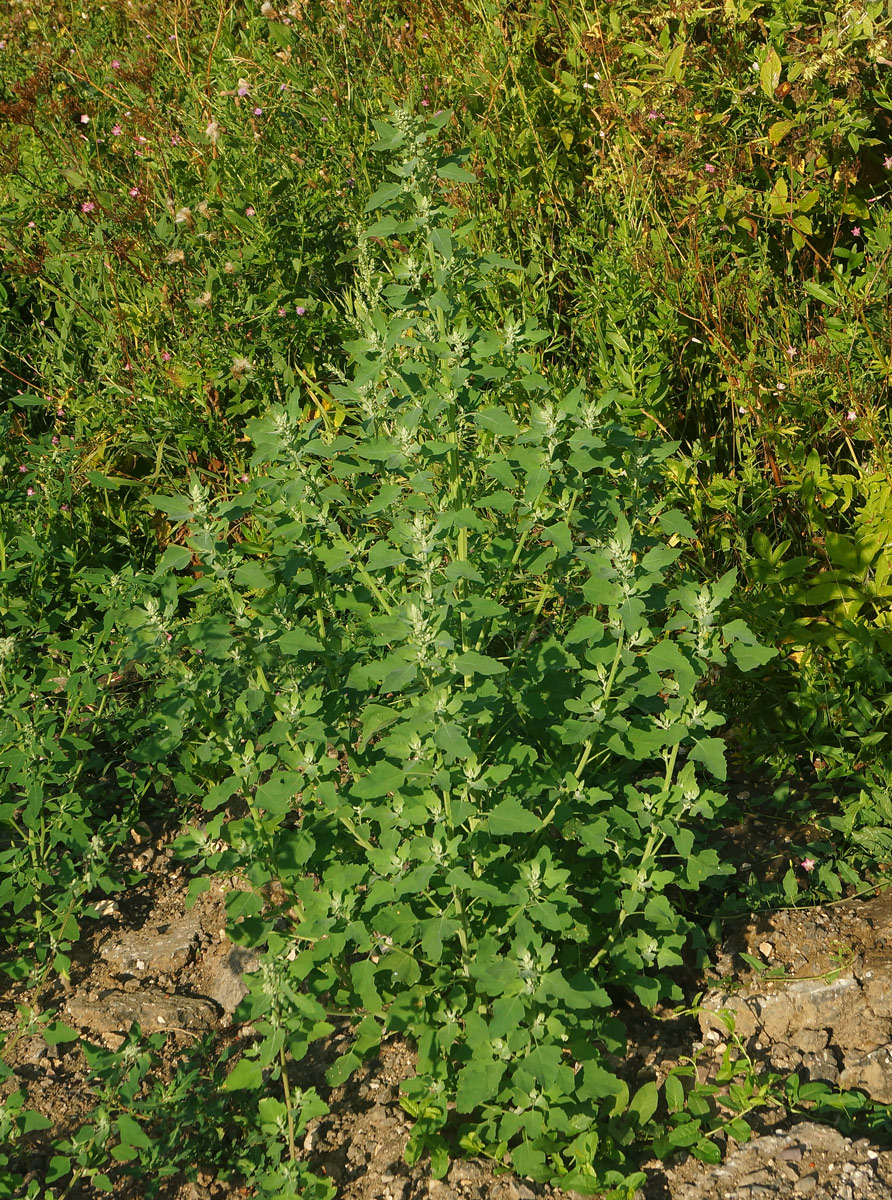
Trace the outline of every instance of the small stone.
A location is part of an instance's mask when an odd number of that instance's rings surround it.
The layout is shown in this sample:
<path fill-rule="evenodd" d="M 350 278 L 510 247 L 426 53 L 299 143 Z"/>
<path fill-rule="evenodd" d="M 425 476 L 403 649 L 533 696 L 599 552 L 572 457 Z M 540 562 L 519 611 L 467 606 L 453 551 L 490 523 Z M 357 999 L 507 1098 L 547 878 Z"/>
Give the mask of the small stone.
<path fill-rule="evenodd" d="M 806 1195 L 811 1193 L 816 1187 L 818 1182 L 818 1178 L 816 1174 L 810 1174 L 800 1178 L 793 1188 L 794 1193 L 798 1195 Z"/>
<path fill-rule="evenodd" d="M 771 958 L 774 952 L 774 948 L 772 944 L 766 941 L 759 944 L 758 949 L 761 955 L 766 958 Z"/>
<path fill-rule="evenodd" d="M 778 1157 L 783 1161 L 792 1162 L 798 1162 L 802 1161 L 803 1153 L 800 1147 L 796 1146 L 788 1147 L 781 1151 Z"/>

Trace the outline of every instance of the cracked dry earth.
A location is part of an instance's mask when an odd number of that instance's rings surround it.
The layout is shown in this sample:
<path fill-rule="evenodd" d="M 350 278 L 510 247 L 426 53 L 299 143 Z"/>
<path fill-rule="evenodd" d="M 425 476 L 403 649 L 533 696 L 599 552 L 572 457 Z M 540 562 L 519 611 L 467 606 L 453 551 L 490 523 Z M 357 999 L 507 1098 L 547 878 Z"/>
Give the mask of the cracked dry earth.
<path fill-rule="evenodd" d="M 728 1031 L 718 1012 L 729 1008 L 750 1054 L 775 1068 L 862 1089 L 883 1102 L 892 1101 L 892 900 L 884 898 L 762 917 L 740 930 L 718 956 L 719 985 L 707 993 L 699 1033 L 695 1021 L 677 1022 L 632 1049 L 628 1070 L 659 1078 L 675 1062 L 701 1049 L 704 1063 L 721 1056 Z M 166 1030 L 172 1063 L 178 1049 L 211 1032 L 220 1051 L 248 1033 L 230 1020 L 245 990 L 244 975 L 257 967 L 257 955 L 227 941 L 224 901 L 227 891 L 243 886 L 238 879 L 219 880 L 187 911 L 188 868 L 175 863 L 167 836 L 137 844 L 129 858 L 146 873 L 142 884 L 98 906 L 103 916 L 74 949 L 69 988 L 56 983 L 40 1000 L 92 1042 L 116 1048 L 135 1020 L 144 1031 Z M 341 1088 L 328 1089 L 323 1081 L 327 1065 L 346 1048 L 347 1030 L 294 1066 L 293 1083 L 317 1088 L 332 1110 L 309 1125 L 302 1147 L 313 1169 L 336 1182 L 339 1200 L 569 1200 L 575 1195 L 496 1173 L 482 1160 L 453 1162 L 446 1180 L 431 1180 L 425 1161 L 410 1168 L 401 1160 L 411 1127 L 398 1099 L 400 1083 L 414 1070 L 411 1046 L 394 1038 Z M 729 1141 L 724 1162 L 713 1168 L 690 1158 L 669 1164 L 647 1162 L 648 1183 L 635 1200 L 892 1200 L 892 1151 L 806 1121 L 766 1129 L 744 1146 Z M 31 1104 L 53 1120 L 55 1135 L 70 1135 L 91 1111 L 84 1055 L 77 1042 L 50 1047 L 38 1036 L 18 1039 L 9 1061 L 15 1073 L 3 1086 L 6 1093 L 26 1084 Z M 250 1193 L 201 1169 L 195 1178 L 173 1177 L 162 1193 L 163 1200 L 222 1200 Z M 40 1180 L 52 1153 L 47 1138 L 31 1141 L 25 1171 Z M 0 1030 L 15 1028 L 15 1002 L 28 999 L 14 984 L 0 1000 Z M 756 957 L 789 978 L 768 980 L 747 965 L 740 952 Z M 125 1200 L 142 1200 L 138 1183 L 121 1177 L 114 1192 Z"/>

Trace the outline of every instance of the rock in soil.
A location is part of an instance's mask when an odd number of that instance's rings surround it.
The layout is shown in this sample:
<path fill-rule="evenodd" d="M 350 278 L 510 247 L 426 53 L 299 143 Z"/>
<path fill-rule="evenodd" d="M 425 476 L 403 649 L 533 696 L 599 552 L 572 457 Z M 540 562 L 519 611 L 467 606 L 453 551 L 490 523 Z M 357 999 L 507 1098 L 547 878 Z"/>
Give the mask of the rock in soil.
<path fill-rule="evenodd" d="M 66 1011 L 74 1023 L 102 1036 L 106 1044 L 115 1047 L 120 1045 L 133 1023 L 137 1023 L 144 1033 L 163 1031 L 196 1035 L 212 1029 L 218 1022 L 218 1010 L 212 1002 L 199 997 L 167 994 L 155 989 L 146 988 L 137 991 L 105 990 L 97 995 L 76 995 L 67 1000 Z"/>
<path fill-rule="evenodd" d="M 872 1148 L 867 1140 L 852 1141 L 830 1127 L 804 1122 L 783 1133 L 759 1137 L 730 1153 L 722 1164 L 711 1168 L 690 1161 L 669 1175 L 671 1200 L 798 1200 L 807 1196 L 811 1200 L 892 1200 L 892 1153 Z"/>
<path fill-rule="evenodd" d="M 201 930 L 197 915 L 193 912 L 169 923 L 148 925 L 121 935 L 113 935 L 101 945 L 100 954 L 116 974 L 139 976 L 172 975 L 185 966 L 200 938 Z"/>
<path fill-rule="evenodd" d="M 727 946 L 719 965 L 720 974 L 744 980 L 742 987 L 713 989 L 704 997 L 700 1023 L 703 1035 L 727 1037 L 729 1025 L 719 1016 L 723 1009 L 733 1014 L 735 1035 L 745 1043 L 749 1052 L 770 1062 L 779 1071 L 793 1071 L 849 1089 L 861 1089 L 880 1103 L 892 1103 L 892 902 L 886 895 L 866 903 L 799 911 L 789 910 L 755 919 Z M 758 957 L 767 932 L 772 942 L 771 970 L 782 975 L 775 979 L 751 970 L 740 957 L 741 952 Z"/>

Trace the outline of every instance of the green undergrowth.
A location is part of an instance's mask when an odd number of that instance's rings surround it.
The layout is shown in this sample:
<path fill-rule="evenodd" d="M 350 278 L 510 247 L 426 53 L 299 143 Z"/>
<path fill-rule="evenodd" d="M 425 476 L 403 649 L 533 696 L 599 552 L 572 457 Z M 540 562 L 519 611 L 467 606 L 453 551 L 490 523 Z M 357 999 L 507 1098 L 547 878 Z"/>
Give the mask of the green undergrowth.
<path fill-rule="evenodd" d="M 9 1067 L 2 1067 L 0 1194 L 73 1198 L 137 1176 L 151 1195 L 201 1166 L 265 1196 L 331 1196 L 301 1157 L 304 1126 L 326 1106 L 299 1078 L 311 1045 L 350 1027 L 354 1044 L 328 1071 L 335 1086 L 394 1035 L 418 1047 L 418 1070 L 400 1098 L 414 1125 L 407 1155 L 442 1176 L 453 1154 L 470 1153 L 585 1193 L 632 1194 L 643 1157 L 687 1152 L 717 1162 L 725 1136 L 747 1137 L 747 1114 L 769 1103 L 884 1132 L 889 1114 L 866 1100 L 766 1074 L 736 1042 L 712 1083 L 682 1062 L 661 1086 L 624 1077 L 624 1006 L 680 1006 L 724 919 L 748 908 L 811 904 L 870 889 L 890 856 L 888 342 L 891 15 L 885 4 L 683 5 L 386 7 L 293 1 L 290 5 L 17 7 L 0 28 L 0 780 L 0 966 L 19 996 L 19 1032 L 64 1046 L 78 1037 L 44 1001 L 107 897 L 138 881 L 117 853 L 138 821 L 192 828 L 178 843 L 198 896 L 216 874 L 242 874 L 253 888 L 229 895 L 229 936 L 263 955 L 240 1015 L 257 1032 L 221 1059 L 211 1042 L 179 1055 L 170 1085 L 155 1079 L 164 1040 L 136 1034 L 116 1053 L 82 1043 L 97 1103 L 90 1121 L 58 1138 Z M 798 827 L 770 870 L 750 870 L 724 832 L 753 816 Z M 28 1155 L 50 1145 L 44 1177 L 23 1183 Z"/>

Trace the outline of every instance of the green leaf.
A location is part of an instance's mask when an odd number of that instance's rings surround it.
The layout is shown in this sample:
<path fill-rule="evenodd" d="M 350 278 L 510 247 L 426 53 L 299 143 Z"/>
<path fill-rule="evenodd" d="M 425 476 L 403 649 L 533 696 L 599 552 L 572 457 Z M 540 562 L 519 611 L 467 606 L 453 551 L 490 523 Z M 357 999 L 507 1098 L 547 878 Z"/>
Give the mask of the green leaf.
<path fill-rule="evenodd" d="M 670 1113 L 680 1112 L 684 1107 L 685 1101 L 685 1094 L 683 1084 L 678 1076 L 670 1074 L 666 1079 L 663 1086 L 664 1095 L 667 1107 Z"/>
<path fill-rule="evenodd" d="M 52 1127 L 53 1121 L 37 1111 L 33 1109 L 26 1109 L 17 1117 L 16 1121 L 22 1133 L 26 1134 L 35 1131 L 43 1130 Z"/>
<path fill-rule="evenodd" d="M 120 1114 L 115 1122 L 123 1144 L 145 1149 L 151 1148 L 152 1142 L 140 1125 L 131 1117 L 126 1114 Z"/>
<path fill-rule="evenodd" d="M 461 1069 L 457 1077 L 456 1108 L 458 1112 L 469 1113 L 483 1104 L 494 1099 L 497 1095 L 499 1084 L 506 1068 L 506 1063 L 497 1060 L 480 1057 L 475 1057 L 467 1066 Z"/>
<path fill-rule="evenodd" d="M 497 660 L 470 650 L 458 656 L 454 661 L 453 665 L 456 671 L 465 676 L 477 674 L 489 676 L 505 673 L 508 669 L 505 665 Z"/>
<path fill-rule="evenodd" d="M 259 1062 L 255 1059 L 242 1058 L 228 1076 L 222 1086 L 222 1091 L 255 1090 L 262 1086 L 262 1068 Z"/>
<path fill-rule="evenodd" d="M 689 538 L 696 538 L 696 532 L 688 520 L 677 510 L 672 509 L 659 515 L 659 521 L 664 533 L 671 535 L 677 535 Z"/>
<path fill-rule="evenodd" d="M 385 760 L 375 764 L 367 773 L 354 783 L 351 789 L 351 795 L 364 800 L 376 799 L 399 790 L 406 778 L 406 773 L 393 763 Z"/>
<path fill-rule="evenodd" d="M 803 287 L 806 292 L 814 298 L 827 305 L 835 308 L 839 306 L 841 302 L 839 297 L 824 287 L 809 280 L 803 282 Z"/>
<path fill-rule="evenodd" d="M 279 646 L 285 654 L 295 654 L 301 651 L 320 651 L 324 648 L 316 636 L 301 627 L 283 633 L 278 640 Z"/>
<path fill-rule="evenodd" d="M 71 1168 L 71 1161 L 69 1157 L 62 1155 L 53 1155 L 50 1161 L 44 1180 L 45 1183 L 50 1184 L 56 1182 L 68 1174 Z"/>
<path fill-rule="evenodd" d="M 273 580 L 271 576 L 261 568 L 259 564 L 252 562 L 244 562 L 234 572 L 234 582 L 240 586 L 253 590 L 265 590 L 272 586 Z"/>
<path fill-rule="evenodd" d="M 760 645 L 747 645 L 738 642 L 732 645 L 729 652 L 732 659 L 742 671 L 747 672 L 756 668 L 763 666 L 777 656 L 778 652 L 777 648 Z"/>
<path fill-rule="evenodd" d="M 44 1027 L 42 1032 L 45 1041 L 49 1046 L 75 1041 L 79 1036 L 78 1032 L 66 1024 L 60 1021 L 55 1021 Z"/>
<path fill-rule="evenodd" d="M 183 496 L 176 496 L 172 497 L 153 494 L 146 498 L 148 503 L 163 512 L 174 522 L 186 522 L 192 519 L 193 513 L 191 504 L 188 498 Z"/>
<path fill-rule="evenodd" d="M 352 1050 L 338 1058 L 326 1072 L 325 1078 L 330 1087 L 338 1087 L 347 1081 L 350 1077 L 362 1064 L 362 1058 Z"/>
<path fill-rule="evenodd" d="M 628 1111 L 637 1118 L 637 1127 L 642 1127 L 653 1117 L 658 1105 L 659 1093 L 657 1084 L 651 1080 L 641 1086 L 629 1103 Z"/>
<path fill-rule="evenodd" d="M 437 174 L 439 178 L 449 181 L 459 183 L 476 183 L 477 179 L 475 175 L 455 163 L 448 162 L 437 167 Z"/>
<path fill-rule="evenodd" d="M 265 783 L 257 789 L 255 800 L 258 807 L 276 815 L 282 815 L 293 808 L 304 781 L 303 775 L 295 771 L 281 771 L 276 773 Z"/>
<path fill-rule="evenodd" d="M 487 408 L 478 411 L 474 416 L 475 424 L 479 427 L 495 433 L 500 436 L 513 437 L 518 433 L 518 426 L 506 411 L 500 408 Z"/>
<path fill-rule="evenodd" d="M 189 547 L 169 543 L 154 573 L 156 579 L 173 570 L 182 570 L 190 565 L 192 558 L 192 552 Z"/>
<path fill-rule="evenodd" d="M 784 119 L 773 122 L 769 127 L 768 138 L 772 145 L 777 146 L 783 139 L 799 122 L 788 119 Z"/>
<path fill-rule="evenodd" d="M 691 1152 L 694 1157 L 707 1164 L 716 1165 L 722 1161 L 722 1152 L 719 1146 L 714 1142 L 705 1138 L 691 1147 Z"/>
<path fill-rule="evenodd" d="M 702 762 L 716 779 L 724 781 L 727 777 L 727 765 L 725 757 L 726 746 L 722 738 L 706 737 L 697 740 L 689 752 L 689 758 L 694 761 Z"/>
<path fill-rule="evenodd" d="M 776 89 L 779 85 L 782 71 L 782 62 L 774 47 L 770 46 L 759 72 L 760 85 L 764 94 L 773 100 Z"/>
<path fill-rule="evenodd" d="M 497 804 L 490 815 L 488 823 L 490 833 L 496 836 L 502 836 L 520 833 L 530 833 L 538 830 L 542 823 L 539 817 L 523 808 L 519 801 L 509 797 Z"/>

